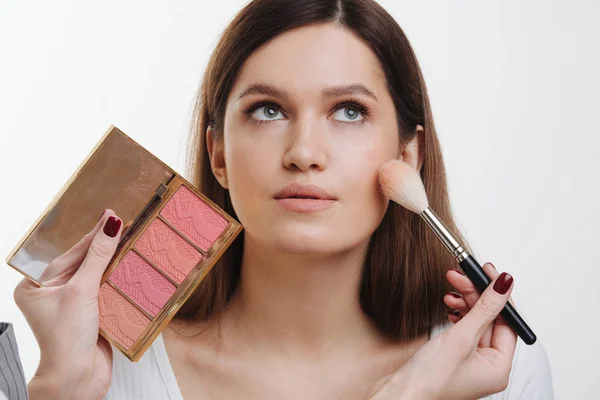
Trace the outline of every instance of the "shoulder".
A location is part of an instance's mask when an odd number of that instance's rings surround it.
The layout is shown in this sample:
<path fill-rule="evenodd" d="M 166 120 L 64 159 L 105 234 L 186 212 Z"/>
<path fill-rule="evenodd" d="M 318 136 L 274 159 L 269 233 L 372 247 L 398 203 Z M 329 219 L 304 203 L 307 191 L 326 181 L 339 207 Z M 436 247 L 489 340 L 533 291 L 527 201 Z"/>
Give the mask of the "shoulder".
<path fill-rule="evenodd" d="M 512 400 L 522 399 L 533 400 L 554 400 L 553 384 L 550 363 L 544 347 L 539 339 L 532 345 L 527 345 L 520 339 L 518 339 L 510 377 L 509 384 L 506 390 L 502 392 L 503 396 L 497 398 Z"/>
<path fill-rule="evenodd" d="M 113 365 L 111 385 L 105 399 L 106 400 L 147 399 L 157 398 L 164 399 L 174 399 L 172 389 L 169 385 L 173 384 L 168 373 L 170 366 L 166 357 L 166 353 L 162 351 L 164 344 L 162 340 L 162 335 L 159 335 L 151 346 L 137 362 L 132 362 L 128 359 L 117 349 L 113 348 Z"/>
<path fill-rule="evenodd" d="M 504 391 L 485 398 L 491 400 L 554 400 L 553 384 L 550 363 L 544 347 L 539 339 L 532 345 L 527 345 L 520 339 L 518 339 L 512 364 L 512 368 L 510 373 L 508 386 Z M 450 328 L 453 324 L 448 321 L 446 321 L 432 328 L 432 337 Z"/>

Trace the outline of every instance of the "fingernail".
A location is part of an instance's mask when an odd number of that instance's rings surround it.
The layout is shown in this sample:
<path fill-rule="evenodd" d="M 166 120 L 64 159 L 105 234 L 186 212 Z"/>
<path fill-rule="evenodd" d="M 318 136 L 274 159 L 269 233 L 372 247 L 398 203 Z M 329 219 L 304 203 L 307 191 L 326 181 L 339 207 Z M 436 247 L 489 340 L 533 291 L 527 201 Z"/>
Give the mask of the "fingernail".
<path fill-rule="evenodd" d="M 461 294 L 454 292 L 449 292 L 446 294 L 449 294 L 455 298 L 459 299 L 463 297 Z"/>
<path fill-rule="evenodd" d="M 498 278 L 495 283 L 493 287 L 494 290 L 498 293 L 503 295 L 508 291 L 511 286 L 513 282 L 513 277 L 509 274 L 505 272 L 503 272 Z"/>
<path fill-rule="evenodd" d="M 453 268 L 453 270 L 459 273 L 464 276 L 465 274 L 460 270 L 456 268 Z"/>
<path fill-rule="evenodd" d="M 118 217 L 114 216 L 110 216 L 105 223 L 103 230 L 106 235 L 110 237 L 115 237 L 117 234 L 121 226 L 122 222 Z"/>
<path fill-rule="evenodd" d="M 457 310 L 452 310 L 451 313 L 452 314 L 458 317 L 462 316 L 461 315 L 459 311 Z"/>

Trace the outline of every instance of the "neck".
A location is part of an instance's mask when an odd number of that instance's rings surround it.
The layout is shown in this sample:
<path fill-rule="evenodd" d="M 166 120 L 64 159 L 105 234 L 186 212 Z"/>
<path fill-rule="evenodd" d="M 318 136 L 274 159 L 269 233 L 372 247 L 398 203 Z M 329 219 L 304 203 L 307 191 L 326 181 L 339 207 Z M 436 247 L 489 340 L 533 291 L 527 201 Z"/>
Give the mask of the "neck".
<path fill-rule="evenodd" d="M 224 320 L 232 321 L 236 341 L 241 340 L 254 348 L 266 348 L 289 354 L 322 355 L 339 347 L 347 349 L 348 345 L 362 348 L 369 347 L 369 340 L 374 346 L 383 340 L 362 310 L 359 301 L 359 290 L 368 242 L 351 250 L 339 254 L 323 256 L 275 253 L 266 251 L 250 237 L 245 237 L 240 282 L 226 312 Z"/>

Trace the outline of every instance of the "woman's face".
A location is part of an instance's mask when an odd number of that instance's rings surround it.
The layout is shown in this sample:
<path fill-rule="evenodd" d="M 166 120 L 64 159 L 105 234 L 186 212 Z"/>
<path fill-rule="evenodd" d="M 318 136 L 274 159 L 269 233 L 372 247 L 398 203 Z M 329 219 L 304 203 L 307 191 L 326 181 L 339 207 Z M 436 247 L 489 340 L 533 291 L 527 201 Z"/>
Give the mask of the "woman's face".
<path fill-rule="evenodd" d="M 300 254 L 328 254 L 345 251 L 367 242 L 383 218 L 388 202 L 379 191 L 378 170 L 385 161 L 399 156 L 399 140 L 394 106 L 386 87 L 386 81 L 377 59 L 369 47 L 350 32 L 330 24 L 303 27 L 280 35 L 248 59 L 242 67 L 227 102 L 223 141 L 214 145 L 213 167 L 222 184 L 229 189 L 233 206 L 240 221 L 253 241 L 278 251 Z M 287 193 L 281 191 L 293 184 L 315 186 L 291 188 Z"/>

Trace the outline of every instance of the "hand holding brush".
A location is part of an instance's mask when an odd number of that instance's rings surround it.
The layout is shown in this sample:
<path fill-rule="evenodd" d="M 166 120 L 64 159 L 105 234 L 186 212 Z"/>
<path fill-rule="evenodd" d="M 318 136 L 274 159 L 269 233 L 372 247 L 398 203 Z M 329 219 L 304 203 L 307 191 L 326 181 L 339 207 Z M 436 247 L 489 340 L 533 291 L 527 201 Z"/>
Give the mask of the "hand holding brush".
<path fill-rule="evenodd" d="M 409 165 L 401 160 L 390 160 L 381 167 L 379 178 L 381 189 L 385 196 L 407 209 L 419 215 L 431 229 L 462 268 L 480 294 L 489 286 L 492 280 L 475 259 L 466 250 L 458 240 L 429 206 L 425 189 L 422 181 L 417 171 Z M 517 334 L 526 344 L 531 345 L 536 342 L 536 335 L 510 303 L 506 303 L 501 315 Z"/>

